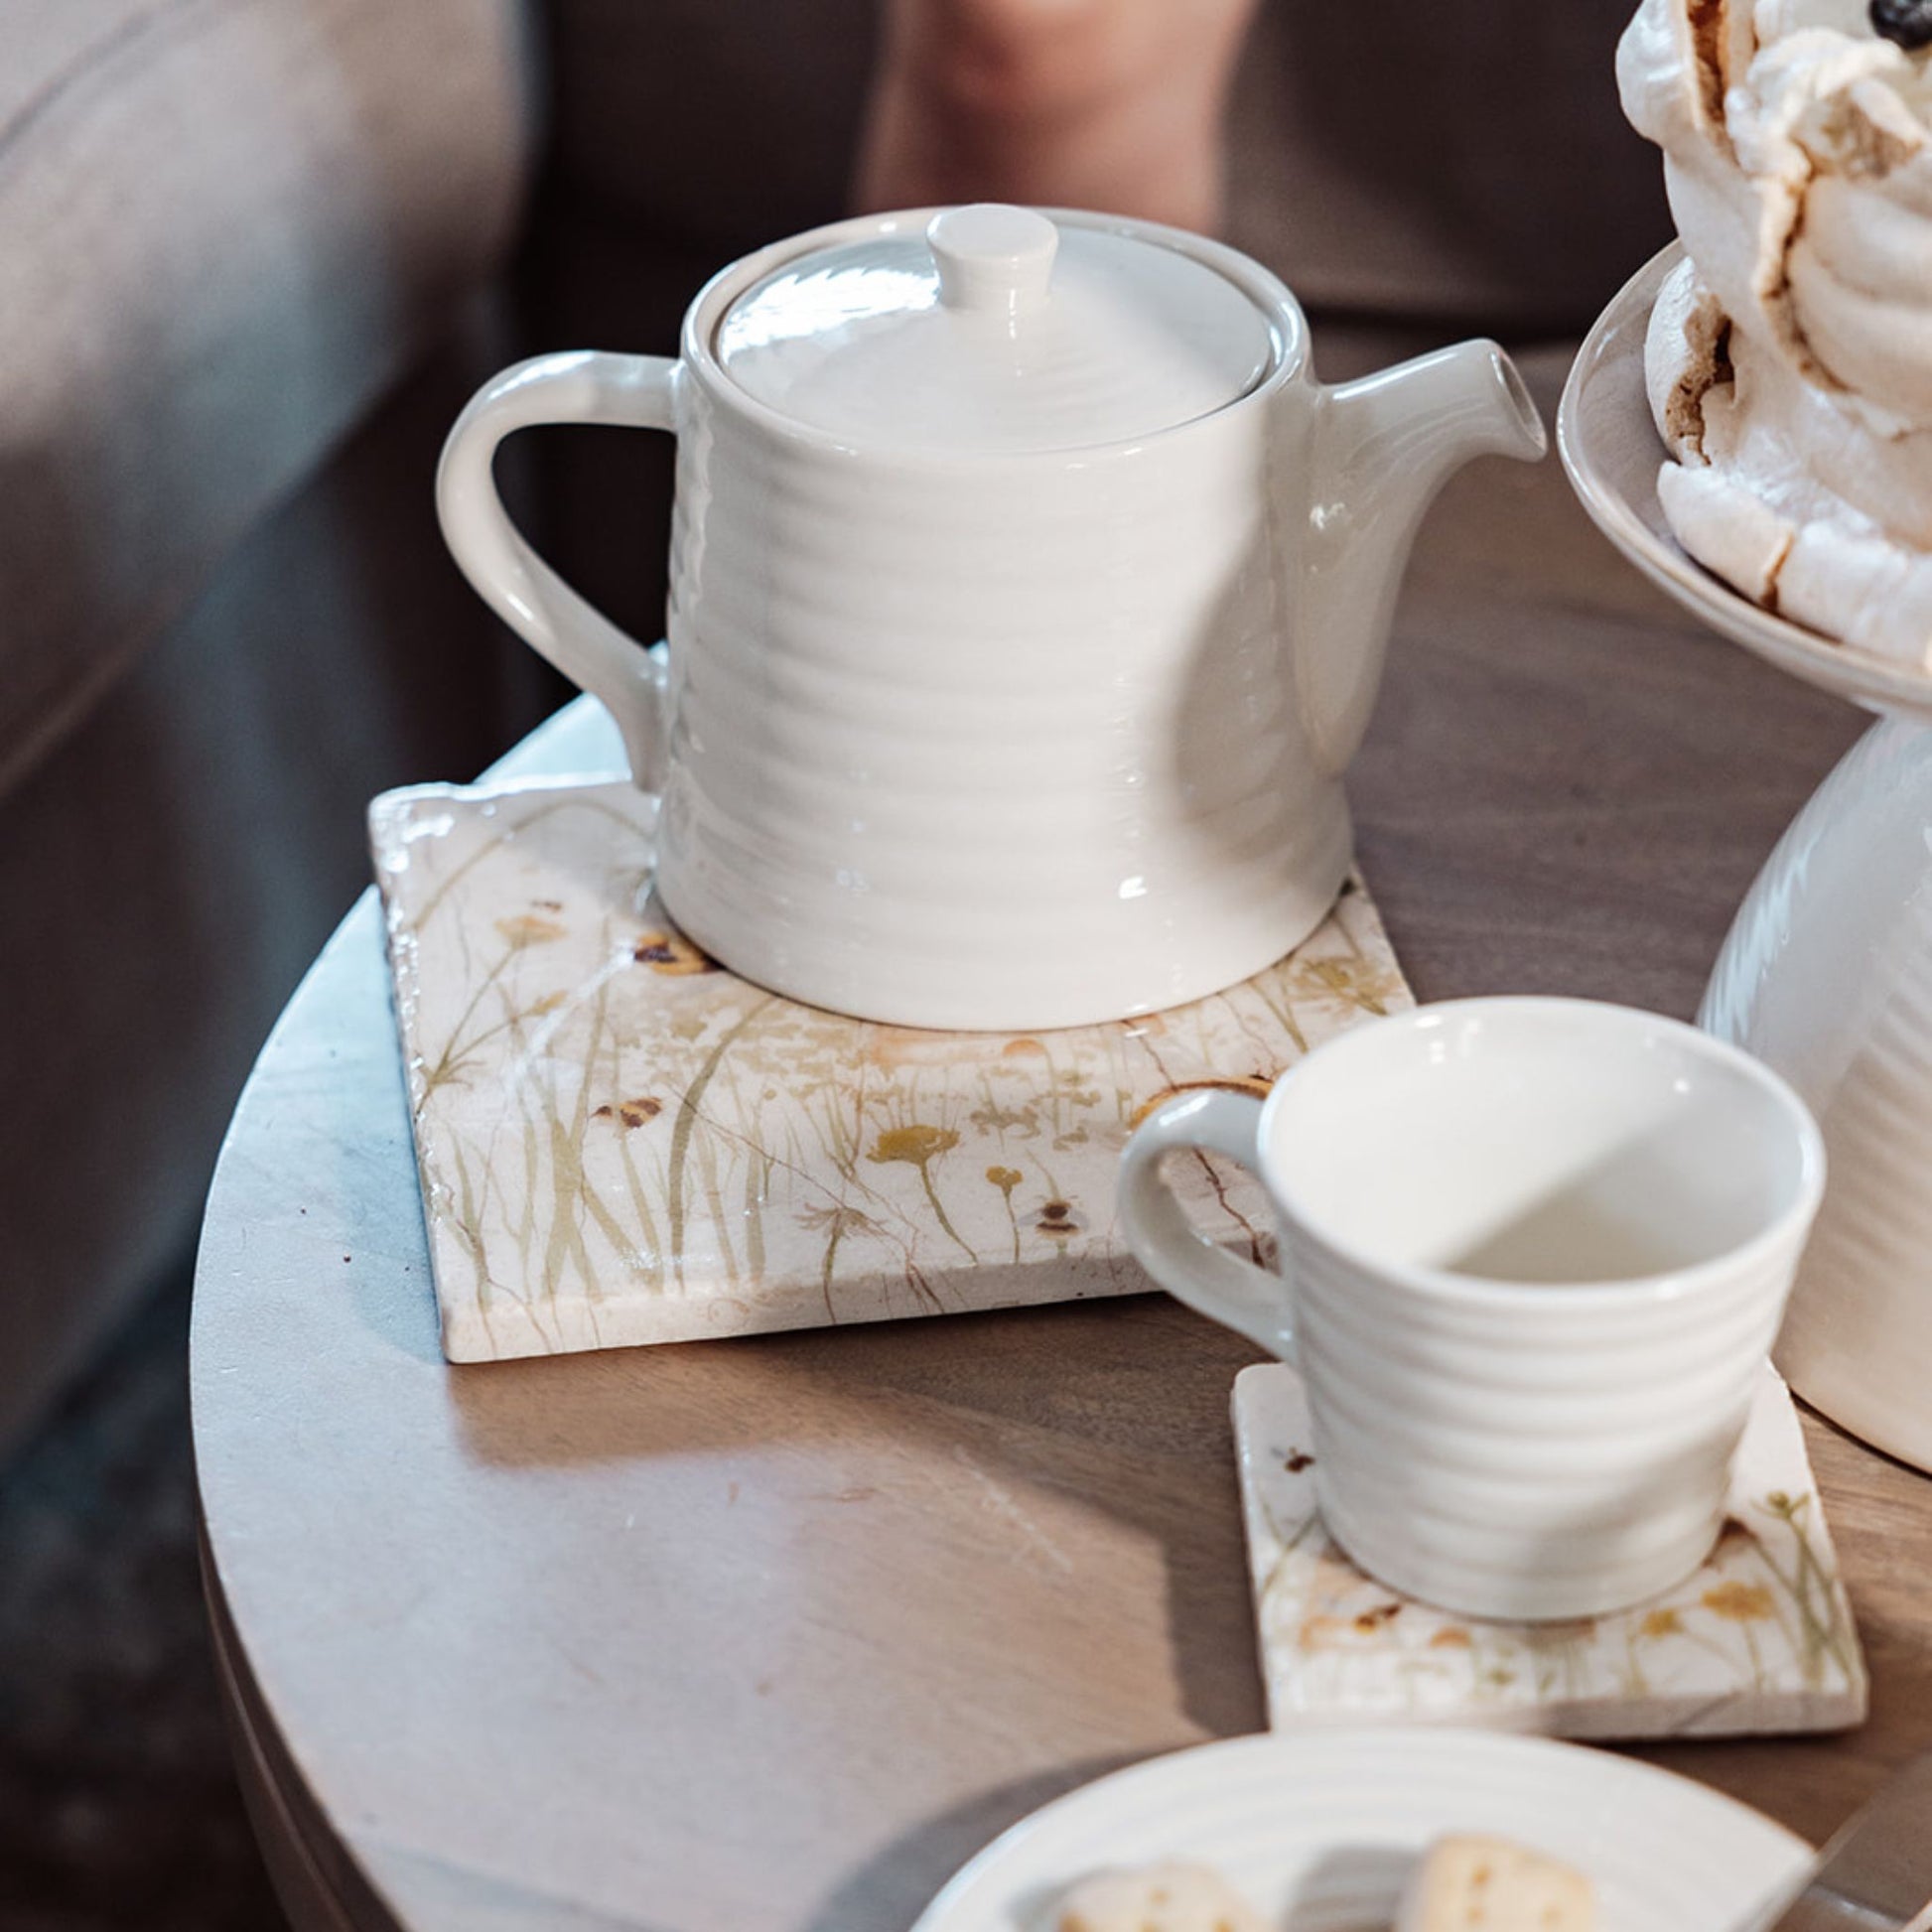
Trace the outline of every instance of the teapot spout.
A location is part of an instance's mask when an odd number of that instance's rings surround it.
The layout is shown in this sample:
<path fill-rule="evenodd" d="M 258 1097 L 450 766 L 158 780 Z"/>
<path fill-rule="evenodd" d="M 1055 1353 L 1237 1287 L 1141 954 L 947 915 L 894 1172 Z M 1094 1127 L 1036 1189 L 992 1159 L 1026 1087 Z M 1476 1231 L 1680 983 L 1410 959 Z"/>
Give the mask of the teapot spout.
<path fill-rule="evenodd" d="M 1548 451 L 1546 428 L 1517 369 L 1495 342 L 1475 339 L 1320 392 L 1311 466 L 1307 579 L 1308 710 L 1316 756 L 1337 774 L 1355 752 L 1369 722 L 1405 563 L 1424 513 L 1449 476 L 1474 457 L 1493 454 L 1534 462 Z"/>

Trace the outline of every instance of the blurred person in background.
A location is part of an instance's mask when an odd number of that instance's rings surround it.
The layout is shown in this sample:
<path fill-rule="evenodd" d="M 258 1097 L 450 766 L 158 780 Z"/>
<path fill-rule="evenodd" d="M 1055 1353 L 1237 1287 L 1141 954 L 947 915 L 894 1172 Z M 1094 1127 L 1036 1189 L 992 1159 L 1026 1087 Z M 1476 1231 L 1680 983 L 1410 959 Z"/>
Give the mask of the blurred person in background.
<path fill-rule="evenodd" d="M 980 199 L 1099 208 L 1231 236 L 1286 276 L 1307 305 L 1369 315 L 1478 322 L 1500 330 L 1579 330 L 1670 231 L 1655 161 L 1621 120 L 1612 55 L 1630 0 L 1461 0 L 1439 6 L 1367 7 L 1333 0 L 886 0 L 853 184 L 861 210 Z"/>

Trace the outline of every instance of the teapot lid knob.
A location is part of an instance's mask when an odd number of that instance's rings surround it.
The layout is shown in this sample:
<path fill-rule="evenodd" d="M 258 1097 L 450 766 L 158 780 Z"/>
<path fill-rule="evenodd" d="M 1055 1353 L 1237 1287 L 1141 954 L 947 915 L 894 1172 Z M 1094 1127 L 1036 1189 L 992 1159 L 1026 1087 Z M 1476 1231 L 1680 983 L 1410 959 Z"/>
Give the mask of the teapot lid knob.
<path fill-rule="evenodd" d="M 926 228 L 926 239 L 937 266 L 941 305 L 949 309 L 1016 317 L 1043 306 L 1060 236 L 1051 219 L 1030 208 L 996 204 L 978 204 L 949 208 L 934 216 Z"/>

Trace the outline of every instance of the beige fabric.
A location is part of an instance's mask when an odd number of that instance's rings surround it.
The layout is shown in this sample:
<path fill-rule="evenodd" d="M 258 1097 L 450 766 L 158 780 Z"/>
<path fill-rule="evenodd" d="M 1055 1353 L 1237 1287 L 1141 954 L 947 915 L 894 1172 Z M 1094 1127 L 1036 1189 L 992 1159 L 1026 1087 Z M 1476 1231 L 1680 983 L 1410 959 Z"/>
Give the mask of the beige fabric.
<path fill-rule="evenodd" d="M 515 216 L 528 134 L 516 0 L 13 0 L 0 11 L 0 793 L 49 753 L 144 642 L 185 606 L 224 552 L 312 467 L 442 329 L 454 300 L 502 254 Z"/>

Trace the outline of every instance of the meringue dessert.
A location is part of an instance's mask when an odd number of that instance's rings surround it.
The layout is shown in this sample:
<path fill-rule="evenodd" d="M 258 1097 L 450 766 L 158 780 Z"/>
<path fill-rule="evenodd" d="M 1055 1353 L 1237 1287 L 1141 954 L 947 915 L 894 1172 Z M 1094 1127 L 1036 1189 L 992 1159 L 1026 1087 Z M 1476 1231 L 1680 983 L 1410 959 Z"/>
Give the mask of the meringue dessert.
<path fill-rule="evenodd" d="M 1932 668 L 1932 0 L 1643 0 L 1619 43 L 1616 71 L 1625 115 L 1663 151 L 1667 192 L 1686 254 L 1655 300 L 1646 347 L 1647 393 L 1669 457 L 1658 478 L 1661 502 L 1678 540 L 1695 559 L 1763 606 L 1844 643 Z"/>

